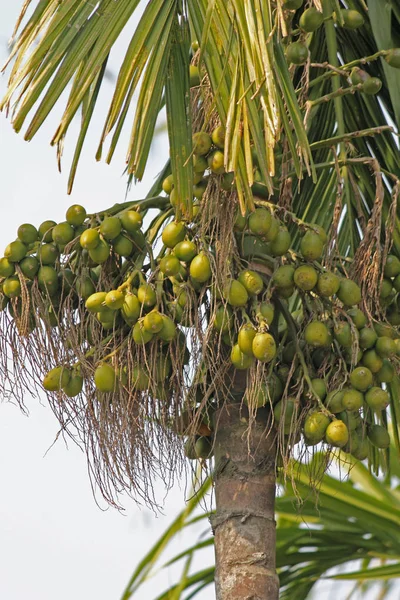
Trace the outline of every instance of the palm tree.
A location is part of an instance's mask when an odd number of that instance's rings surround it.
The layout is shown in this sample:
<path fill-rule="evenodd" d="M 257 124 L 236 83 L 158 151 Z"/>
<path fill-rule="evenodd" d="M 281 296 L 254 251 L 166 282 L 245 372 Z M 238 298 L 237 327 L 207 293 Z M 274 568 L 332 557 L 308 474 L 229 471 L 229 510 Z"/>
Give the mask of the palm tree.
<path fill-rule="evenodd" d="M 111 161 L 122 131 L 128 127 L 133 97 L 138 94 L 125 163 L 130 183 L 143 177 L 160 112 L 166 111 L 171 158 L 145 199 L 115 205 L 92 215 L 73 204 L 62 223 L 23 224 L 1 260 L 1 368 L 5 385 L 22 405 L 23 392 L 42 385 L 64 430 L 87 449 L 91 475 L 108 501 L 115 504 L 123 488 L 153 505 L 152 480 L 157 471 L 169 486 L 177 469 L 185 465 L 182 453 L 206 467 L 213 453 L 216 512 L 212 518 L 216 555 L 215 583 L 218 599 L 278 598 L 274 510 L 277 465 L 294 484 L 293 456 L 309 455 L 323 442 L 328 466 L 332 448 L 342 448 L 377 471 L 388 471 L 392 457 L 387 422 L 391 420 L 396 453 L 399 449 L 398 354 L 400 243 L 397 204 L 399 176 L 397 129 L 400 118 L 399 8 L 395 2 L 352 0 L 154 0 L 146 2 L 121 64 L 95 158 Z M 57 147 L 59 161 L 71 122 L 80 111 L 81 121 L 69 178 L 69 192 L 103 83 L 111 50 L 138 7 L 139 1 L 40 0 L 25 20 L 30 1 L 23 4 L 9 61 L 10 80 L 1 108 L 9 113 L 16 132 L 26 126 L 24 137 L 30 141 L 69 89 L 64 111 L 51 143 Z M 323 474 L 310 460 L 316 489 Z"/>

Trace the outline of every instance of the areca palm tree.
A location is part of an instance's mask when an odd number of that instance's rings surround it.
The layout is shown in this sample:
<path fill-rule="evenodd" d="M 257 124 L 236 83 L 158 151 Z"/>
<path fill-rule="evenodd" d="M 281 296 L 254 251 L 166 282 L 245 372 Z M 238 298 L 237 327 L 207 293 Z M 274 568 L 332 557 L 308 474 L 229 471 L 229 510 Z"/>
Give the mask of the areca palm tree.
<path fill-rule="evenodd" d="M 171 156 L 146 198 L 115 205 L 88 216 L 83 206 L 71 206 L 63 223 L 23 224 L 1 260 L 2 379 L 20 403 L 25 391 L 42 385 L 63 428 L 87 450 L 91 474 L 107 500 L 115 505 L 123 488 L 153 504 L 152 481 L 157 471 L 169 485 L 184 455 L 206 466 L 214 453 L 216 511 L 212 519 L 216 553 L 215 579 L 217 598 L 278 598 L 274 509 L 277 460 L 294 486 L 293 458 L 323 442 L 328 466 L 332 448 L 342 448 L 377 471 L 388 471 L 399 450 L 398 355 L 400 244 L 398 215 L 400 91 L 399 8 L 397 1 L 325 0 L 171 0 L 38 1 L 28 17 L 29 2 L 24 2 L 9 60 L 10 82 L 1 106 L 9 114 L 14 128 L 30 141 L 68 90 L 64 111 L 52 140 L 60 160 L 72 119 L 80 113 L 80 127 L 69 177 L 70 192 L 104 79 L 111 50 L 139 5 L 144 9 L 121 64 L 95 158 L 111 161 L 123 130 L 131 130 L 125 161 L 129 184 L 143 176 L 160 113 L 166 111 Z M 386 426 L 390 418 L 393 428 L 394 456 Z M 316 468 L 311 479 L 317 489 L 323 473 Z"/>

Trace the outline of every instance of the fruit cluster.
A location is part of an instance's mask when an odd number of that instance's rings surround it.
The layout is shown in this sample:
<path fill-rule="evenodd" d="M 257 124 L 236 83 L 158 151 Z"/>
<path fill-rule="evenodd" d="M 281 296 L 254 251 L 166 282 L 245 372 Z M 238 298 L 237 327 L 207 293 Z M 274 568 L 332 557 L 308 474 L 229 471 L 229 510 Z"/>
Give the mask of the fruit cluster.
<path fill-rule="evenodd" d="M 308 46 L 307 36 L 317 31 L 323 24 L 325 19 L 323 13 L 313 6 L 305 9 L 300 15 L 298 19 L 298 28 L 297 32 L 300 37 L 295 41 L 289 41 L 286 47 L 286 56 L 289 63 L 298 66 L 305 65 L 309 59 L 310 54 Z M 374 95 L 378 93 L 382 86 L 382 81 L 377 77 L 372 77 L 365 71 L 355 66 L 348 74 L 348 79 L 353 86 L 359 86 L 357 89 L 368 95 Z M 350 30 L 354 30 L 358 29 L 364 25 L 364 19 L 361 13 L 353 9 L 341 9 L 340 14 L 332 13 L 331 17 L 337 26 Z M 393 48 L 384 53 L 384 58 L 389 65 L 395 68 L 400 68 L 400 48 Z M 303 6 L 304 0 L 287 0 L 283 2 L 283 6 L 287 11 L 291 11 L 299 9 Z M 292 18 L 292 14 L 288 12 L 289 18 Z"/>
<path fill-rule="evenodd" d="M 65 222 L 46 221 L 37 228 L 30 224 L 20 225 L 16 239 L 8 245 L 0 262 L 0 298 L 3 314 L 14 321 L 20 336 L 48 341 L 47 351 L 53 364 L 43 378 L 43 388 L 58 399 L 74 398 L 98 403 L 102 419 L 129 406 L 146 418 L 184 436 L 187 457 L 205 459 L 212 456 L 215 409 L 230 397 L 226 381 L 235 373 L 243 373 L 241 396 L 251 416 L 263 408 L 267 422 L 281 433 L 282 444 L 291 447 L 302 440 L 309 446 L 324 442 L 364 460 L 374 448 L 385 448 L 389 445 L 385 416 L 400 349 L 398 294 L 400 287 L 400 260 L 391 254 L 386 258 L 376 315 L 364 310 L 361 288 L 344 269 L 345 263 L 336 255 L 324 229 L 318 224 L 300 222 L 290 211 L 255 196 L 255 211 L 245 215 L 238 211 L 233 173 L 224 173 L 224 128 L 220 125 L 209 133 L 200 131 L 193 135 L 194 209 L 190 223 L 174 219 L 174 210 L 179 203 L 171 174 L 160 184 L 167 197 L 159 197 L 154 205 L 147 200 L 89 216 L 79 204 L 68 208 Z M 150 207 L 159 211 L 144 230 L 143 221 Z M 221 244 L 221 228 L 224 222 L 230 242 Z M 223 244 L 231 248 L 225 259 L 218 254 Z M 379 320 L 384 311 L 386 324 Z"/>

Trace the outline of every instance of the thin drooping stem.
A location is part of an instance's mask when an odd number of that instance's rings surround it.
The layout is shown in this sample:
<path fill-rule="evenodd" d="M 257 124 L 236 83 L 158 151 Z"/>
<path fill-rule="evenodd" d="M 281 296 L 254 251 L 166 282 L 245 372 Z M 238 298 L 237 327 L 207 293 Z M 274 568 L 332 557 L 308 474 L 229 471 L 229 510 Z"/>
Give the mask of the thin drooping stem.
<path fill-rule="evenodd" d="M 279 600 L 279 583 L 275 566 L 275 550 L 276 538 L 274 512 L 275 494 L 275 453 L 274 432 L 266 435 L 264 408 L 258 410 L 256 422 L 250 440 L 247 435 L 248 417 L 245 409 L 237 403 L 223 408 L 217 416 L 218 426 L 216 433 L 215 448 L 216 465 L 215 472 L 216 514 L 212 521 L 215 538 L 216 565 L 215 580 L 217 600 Z"/>

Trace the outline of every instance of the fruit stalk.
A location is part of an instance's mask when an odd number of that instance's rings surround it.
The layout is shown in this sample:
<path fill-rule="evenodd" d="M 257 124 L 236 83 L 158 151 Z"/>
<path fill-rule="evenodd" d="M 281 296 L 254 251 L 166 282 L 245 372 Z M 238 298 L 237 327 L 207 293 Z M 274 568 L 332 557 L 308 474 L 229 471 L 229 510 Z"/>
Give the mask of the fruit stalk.
<path fill-rule="evenodd" d="M 275 526 L 274 513 L 275 491 L 275 434 L 272 430 L 267 435 L 265 426 L 267 409 L 259 409 L 251 436 L 247 436 L 249 423 L 245 408 L 239 403 L 222 408 L 216 416 L 218 424 L 215 437 L 215 475 L 216 513 L 212 520 L 212 525 L 215 536 L 216 570 L 215 579 L 217 600 L 241 600 L 253 598 L 259 600 L 277 600 L 279 596 L 279 582 L 275 566 Z"/>

